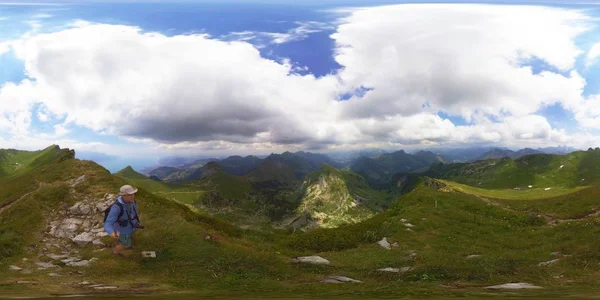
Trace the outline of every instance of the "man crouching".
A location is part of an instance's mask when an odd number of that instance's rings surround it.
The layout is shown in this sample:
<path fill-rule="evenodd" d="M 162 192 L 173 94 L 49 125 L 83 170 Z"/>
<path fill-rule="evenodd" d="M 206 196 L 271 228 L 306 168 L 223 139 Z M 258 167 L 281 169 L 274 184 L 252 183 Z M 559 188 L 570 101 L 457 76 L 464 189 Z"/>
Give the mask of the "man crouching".
<path fill-rule="evenodd" d="M 118 243 L 113 252 L 116 255 L 123 255 L 123 252 L 127 249 L 132 248 L 132 235 L 137 228 L 144 229 L 140 224 L 137 210 L 137 206 L 135 200 L 135 193 L 139 190 L 129 185 L 125 185 L 120 188 L 119 196 L 116 200 L 105 212 L 104 229 L 112 238 L 118 239 Z"/>

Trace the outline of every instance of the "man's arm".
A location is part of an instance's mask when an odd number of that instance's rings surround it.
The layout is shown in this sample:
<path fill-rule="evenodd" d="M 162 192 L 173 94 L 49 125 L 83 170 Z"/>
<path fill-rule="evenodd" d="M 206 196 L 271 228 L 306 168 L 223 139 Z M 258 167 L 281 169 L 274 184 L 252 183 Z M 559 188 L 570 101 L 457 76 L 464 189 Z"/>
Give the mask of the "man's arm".
<path fill-rule="evenodd" d="M 119 212 L 120 208 L 116 205 L 112 205 L 106 220 L 104 224 L 104 228 L 107 234 L 111 235 L 115 232 L 114 225 L 117 221 L 119 214 Z"/>
<path fill-rule="evenodd" d="M 133 226 L 137 228 L 139 227 L 143 228 L 143 226 L 140 226 L 138 210 L 137 205 L 134 201 L 133 205 L 134 210 L 136 215 L 134 216 L 136 217 L 131 220 Z"/>

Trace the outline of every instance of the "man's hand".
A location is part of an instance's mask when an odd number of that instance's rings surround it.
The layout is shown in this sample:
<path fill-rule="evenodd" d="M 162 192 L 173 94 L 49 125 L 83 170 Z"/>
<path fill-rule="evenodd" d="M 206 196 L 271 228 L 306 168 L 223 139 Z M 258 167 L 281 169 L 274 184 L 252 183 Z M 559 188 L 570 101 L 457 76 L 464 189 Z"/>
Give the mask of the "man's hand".
<path fill-rule="evenodd" d="M 120 235 L 118 231 L 115 231 L 109 235 L 113 238 L 119 238 Z"/>

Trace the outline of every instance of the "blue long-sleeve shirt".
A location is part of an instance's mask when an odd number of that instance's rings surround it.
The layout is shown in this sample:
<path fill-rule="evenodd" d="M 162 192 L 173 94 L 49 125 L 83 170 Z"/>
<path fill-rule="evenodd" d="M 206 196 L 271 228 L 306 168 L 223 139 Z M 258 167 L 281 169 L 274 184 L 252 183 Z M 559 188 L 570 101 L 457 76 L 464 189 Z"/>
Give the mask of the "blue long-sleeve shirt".
<path fill-rule="evenodd" d="M 120 195 L 117 199 L 118 202 L 122 204 L 124 210 L 122 215 L 119 219 L 120 210 L 119 205 L 113 204 L 110 210 L 106 220 L 104 224 L 104 228 L 107 233 L 111 234 L 117 230 L 120 234 L 132 234 L 135 230 L 134 226 L 138 226 L 139 222 L 137 218 L 137 206 L 135 202 L 131 203 L 126 203 Z M 127 225 L 121 226 L 118 221 Z"/>

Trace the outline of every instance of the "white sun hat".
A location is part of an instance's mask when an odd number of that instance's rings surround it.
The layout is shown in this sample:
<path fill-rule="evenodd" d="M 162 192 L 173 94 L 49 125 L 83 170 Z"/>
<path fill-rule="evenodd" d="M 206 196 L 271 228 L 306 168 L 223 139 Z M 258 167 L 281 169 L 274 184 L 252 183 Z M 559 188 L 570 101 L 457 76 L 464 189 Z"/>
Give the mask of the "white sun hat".
<path fill-rule="evenodd" d="M 125 185 L 120 188 L 120 195 L 128 195 L 135 194 L 138 190 L 138 189 L 133 187 L 129 185 Z"/>

